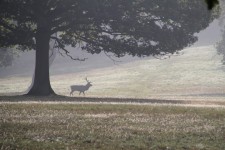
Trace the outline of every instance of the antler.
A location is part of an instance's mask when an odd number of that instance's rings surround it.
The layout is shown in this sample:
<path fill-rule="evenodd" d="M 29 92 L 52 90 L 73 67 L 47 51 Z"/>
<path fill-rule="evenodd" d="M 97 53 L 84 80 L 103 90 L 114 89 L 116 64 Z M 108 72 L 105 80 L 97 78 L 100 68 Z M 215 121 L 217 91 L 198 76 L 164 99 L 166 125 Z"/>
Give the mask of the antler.
<path fill-rule="evenodd" d="M 86 76 L 85 80 L 89 83 L 91 83 L 87 78 Z"/>

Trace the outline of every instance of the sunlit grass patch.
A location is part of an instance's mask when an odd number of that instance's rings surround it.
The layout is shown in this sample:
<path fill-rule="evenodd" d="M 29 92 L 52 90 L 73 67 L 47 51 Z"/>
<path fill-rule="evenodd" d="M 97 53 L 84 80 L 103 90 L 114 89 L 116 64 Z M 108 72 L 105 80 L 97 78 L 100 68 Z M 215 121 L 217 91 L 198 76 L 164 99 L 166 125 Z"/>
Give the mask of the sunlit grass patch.
<path fill-rule="evenodd" d="M 44 104 L 40 103 L 26 104 L 0 104 L 0 147 L 11 149 L 87 149 L 211 149 L 225 149 L 225 108 L 197 108 L 191 107 L 169 106 L 137 105 L 114 105 L 66 104 Z"/>

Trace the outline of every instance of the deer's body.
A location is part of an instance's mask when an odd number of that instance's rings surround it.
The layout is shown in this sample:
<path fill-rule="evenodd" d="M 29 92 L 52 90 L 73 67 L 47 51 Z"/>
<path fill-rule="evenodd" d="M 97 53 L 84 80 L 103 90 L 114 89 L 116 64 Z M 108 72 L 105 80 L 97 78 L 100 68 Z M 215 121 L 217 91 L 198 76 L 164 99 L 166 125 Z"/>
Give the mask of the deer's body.
<path fill-rule="evenodd" d="M 92 86 L 91 82 L 89 82 L 86 78 L 87 84 L 85 85 L 72 85 L 70 86 L 71 90 L 70 95 L 73 95 L 73 92 L 78 91 L 79 92 L 79 96 L 82 92 L 85 96 L 85 91 L 86 91 Z"/>

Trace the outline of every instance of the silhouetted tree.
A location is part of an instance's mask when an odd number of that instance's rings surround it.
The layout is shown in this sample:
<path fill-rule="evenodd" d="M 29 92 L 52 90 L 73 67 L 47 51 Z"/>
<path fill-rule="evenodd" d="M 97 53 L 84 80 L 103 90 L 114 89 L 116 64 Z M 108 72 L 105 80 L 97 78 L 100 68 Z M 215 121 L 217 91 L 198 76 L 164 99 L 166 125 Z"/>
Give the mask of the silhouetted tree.
<path fill-rule="evenodd" d="M 0 0 L 0 46 L 15 46 L 19 49 L 36 49 L 36 58 L 35 77 L 33 86 L 28 93 L 30 95 L 45 95 L 54 94 L 49 81 L 49 43 L 50 39 L 54 39 L 57 43 L 57 47 L 61 49 L 68 55 L 69 52 L 64 47 L 70 45 L 73 47 L 81 46 L 82 49 L 92 54 L 101 52 L 101 51 L 114 53 L 116 57 L 121 57 L 127 54 L 134 56 L 154 56 L 172 54 L 194 43 L 198 39 L 193 34 L 207 27 L 211 21 L 215 18 L 216 14 L 208 11 L 205 2 L 202 0 L 189 1 L 175 0 L 17 0 L 13 1 L 9 0 Z M 58 32 L 58 36 L 52 36 Z"/>
<path fill-rule="evenodd" d="M 225 64 L 225 33 L 224 28 L 222 32 L 222 37 L 221 41 L 219 41 L 216 45 L 216 47 L 218 54 L 223 56 L 222 61 L 223 64 Z"/>

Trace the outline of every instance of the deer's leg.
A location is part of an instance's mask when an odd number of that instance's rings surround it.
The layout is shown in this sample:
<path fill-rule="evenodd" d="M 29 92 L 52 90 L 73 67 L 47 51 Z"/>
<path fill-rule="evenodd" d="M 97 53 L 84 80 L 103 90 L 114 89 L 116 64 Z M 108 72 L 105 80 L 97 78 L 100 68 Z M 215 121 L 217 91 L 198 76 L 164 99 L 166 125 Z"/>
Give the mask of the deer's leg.
<path fill-rule="evenodd" d="M 72 93 L 75 91 L 71 91 L 70 94 L 70 96 L 74 94 Z"/>
<path fill-rule="evenodd" d="M 83 92 L 84 97 L 85 95 L 85 93 Z"/>
<path fill-rule="evenodd" d="M 80 96 L 81 92 L 81 90 L 79 93 Z"/>

